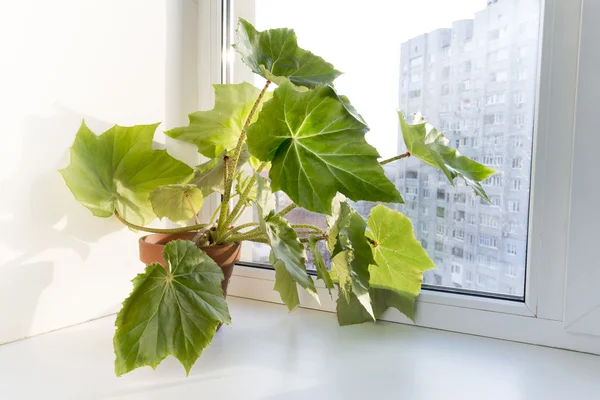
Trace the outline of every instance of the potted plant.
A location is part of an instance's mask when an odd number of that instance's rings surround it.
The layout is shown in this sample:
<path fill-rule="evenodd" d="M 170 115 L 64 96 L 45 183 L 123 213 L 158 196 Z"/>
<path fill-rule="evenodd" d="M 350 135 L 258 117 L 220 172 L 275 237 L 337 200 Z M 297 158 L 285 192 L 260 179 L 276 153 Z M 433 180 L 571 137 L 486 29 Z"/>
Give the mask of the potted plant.
<path fill-rule="evenodd" d="M 321 58 L 299 47 L 293 29 L 276 29 L 260 32 L 242 18 L 237 29 L 238 42 L 235 47 L 251 70 L 267 80 L 261 91 L 248 83 L 215 85 L 215 108 L 191 114 L 189 125 L 165 132 L 170 137 L 195 144 L 207 162 L 193 169 L 163 151 L 150 147 L 158 124 L 127 127 L 115 126 L 98 136 L 83 123 L 70 150 L 70 165 L 61 172 L 74 197 L 98 217 L 114 217 L 133 230 L 154 234 L 140 239 L 140 258 L 148 267 L 133 280 L 133 290 L 117 316 L 114 340 L 116 375 L 121 375 L 146 364 L 154 368 L 168 355 L 178 358 L 188 373 L 221 324 L 231 322 L 225 297 L 227 284 L 243 241 L 265 243 L 271 247 L 270 259 L 276 274 L 275 288 L 290 311 L 299 306 L 298 285 L 319 301 L 313 278 L 306 271 L 306 252 L 313 254 L 317 280 L 321 279 L 331 295 L 337 294 L 337 315 L 340 326 L 376 320 L 388 307 L 394 307 L 412 319 L 416 297 L 420 291 L 423 272 L 436 267 L 416 239 L 409 219 L 398 211 L 381 204 L 373 208 L 366 222 L 345 199 L 401 204 L 403 199 L 393 183 L 385 176 L 382 165 L 406 157 L 415 157 L 441 170 L 453 185 L 457 177 L 473 188 L 476 194 L 487 199 L 480 182 L 497 172 L 462 155 L 447 145 L 448 139 L 417 115 L 410 125 L 399 112 L 402 133 L 408 152 L 384 161 L 364 137 L 369 128 L 347 98 L 337 92 L 332 83 L 341 73 Z M 297 207 L 327 215 L 328 228 L 326 232 L 316 226 L 290 223 L 285 215 Z M 210 221 L 199 222 L 197 215 L 205 196 L 215 192 L 222 193 L 222 204 Z M 277 213 L 274 206 L 273 191 L 285 192 L 294 203 Z M 259 222 L 235 225 L 246 207 L 256 207 Z M 181 227 L 166 230 L 146 226 L 158 217 L 181 223 Z M 329 271 L 317 244 L 324 241 L 332 267 Z M 278 86 L 273 92 L 267 90 L 272 83 Z"/>

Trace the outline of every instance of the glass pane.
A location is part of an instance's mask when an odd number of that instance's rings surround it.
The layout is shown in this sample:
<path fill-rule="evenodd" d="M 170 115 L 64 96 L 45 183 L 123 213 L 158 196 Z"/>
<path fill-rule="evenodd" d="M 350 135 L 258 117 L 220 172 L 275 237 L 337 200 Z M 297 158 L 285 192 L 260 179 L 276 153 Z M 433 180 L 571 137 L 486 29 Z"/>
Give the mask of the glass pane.
<path fill-rule="evenodd" d="M 287 26 L 296 30 L 300 46 L 321 56 L 345 73 L 335 83 L 338 91 L 348 97 L 370 126 L 367 139 L 386 158 L 405 152 L 395 110 L 399 109 L 410 115 L 419 111 L 450 140 L 450 144 L 464 154 L 502 172 L 483 183 L 491 199 L 490 205 L 476 196 L 459 180 L 452 187 L 441 173 L 416 159 L 408 158 L 385 166 L 386 174 L 398 187 L 406 201 L 405 205 L 389 205 L 403 212 L 412 220 L 416 235 L 439 268 L 426 274 L 424 283 L 459 290 L 471 290 L 519 296 L 524 294 L 531 159 L 541 3 L 537 0 L 420 0 L 349 2 L 345 0 L 256 0 L 255 21 L 258 30 Z M 268 251 L 257 244 L 251 261 L 264 262 L 268 259 Z M 305 211 L 297 210 L 289 218 L 298 223 L 316 218 Z M 354 206 L 365 218 L 374 204 L 360 202 Z M 288 200 L 282 196 L 279 203 L 282 209 Z M 316 222 L 324 227 L 324 218 Z M 256 86 L 263 86 L 258 77 Z"/>

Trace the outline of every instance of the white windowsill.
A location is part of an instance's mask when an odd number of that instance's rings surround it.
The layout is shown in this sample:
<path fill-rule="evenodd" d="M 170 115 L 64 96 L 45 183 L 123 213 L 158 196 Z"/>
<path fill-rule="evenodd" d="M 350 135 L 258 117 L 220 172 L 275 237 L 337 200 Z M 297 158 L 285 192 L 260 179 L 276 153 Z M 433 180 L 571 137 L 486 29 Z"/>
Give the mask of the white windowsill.
<path fill-rule="evenodd" d="M 289 316 L 284 306 L 231 297 L 229 301 L 234 327 L 223 327 L 186 379 L 184 370 L 174 358 L 168 358 L 154 371 L 146 367 L 119 378 L 114 377 L 112 341 L 114 315 L 0 347 L 0 392 L 5 399 L 168 399 L 173 398 L 270 399 L 307 399 L 402 398 L 414 400 L 427 399 L 537 399 L 594 398 L 600 391 L 600 357 L 591 355 L 385 322 L 339 328 L 334 314 L 304 309 L 299 309 Z"/>

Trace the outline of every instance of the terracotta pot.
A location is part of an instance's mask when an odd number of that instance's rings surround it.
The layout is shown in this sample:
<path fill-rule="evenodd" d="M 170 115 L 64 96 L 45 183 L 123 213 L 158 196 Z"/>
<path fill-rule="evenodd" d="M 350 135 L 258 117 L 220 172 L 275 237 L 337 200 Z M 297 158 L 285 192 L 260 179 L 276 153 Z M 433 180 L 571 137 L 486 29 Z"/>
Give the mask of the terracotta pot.
<path fill-rule="evenodd" d="M 139 246 L 140 260 L 147 265 L 154 263 L 158 263 L 165 267 L 165 261 L 163 257 L 163 252 L 165 245 L 171 241 L 179 239 L 186 240 L 192 240 L 197 232 L 187 232 L 175 234 L 152 234 L 139 238 Z M 226 298 L 228 284 L 232 274 L 235 263 L 239 261 L 241 254 L 241 245 L 239 244 L 230 244 L 204 247 L 200 247 L 223 271 L 224 275 L 224 279 L 222 283 L 223 293 Z"/>

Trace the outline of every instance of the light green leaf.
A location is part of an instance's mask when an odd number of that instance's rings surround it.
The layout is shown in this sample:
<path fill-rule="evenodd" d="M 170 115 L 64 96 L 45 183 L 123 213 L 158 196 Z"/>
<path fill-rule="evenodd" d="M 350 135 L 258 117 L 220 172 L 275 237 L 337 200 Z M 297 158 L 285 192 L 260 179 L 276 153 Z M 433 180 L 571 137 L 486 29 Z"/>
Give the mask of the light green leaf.
<path fill-rule="evenodd" d="M 234 149 L 247 118 L 261 91 L 248 83 L 238 84 L 213 84 L 215 91 L 215 105 L 213 109 L 208 111 L 199 111 L 189 115 L 190 122 L 188 126 L 176 128 L 164 133 L 173 138 L 191 143 L 196 145 L 200 153 L 207 157 L 212 158 L 216 157 L 222 153 Z M 270 99 L 271 93 L 266 92 L 263 101 Z M 262 103 L 258 107 L 252 120 L 255 120 Z"/>
<path fill-rule="evenodd" d="M 424 271 L 435 268 L 434 264 L 415 236 L 410 219 L 398 212 L 382 205 L 378 205 L 372 209 L 367 222 L 370 231 L 366 234 L 377 244 L 373 244 L 373 253 L 377 265 L 370 268 L 371 277 L 370 282 L 371 286 L 394 291 L 399 294 L 405 293 L 416 297 L 421 289 L 422 279 Z"/>
<path fill-rule="evenodd" d="M 364 309 L 375 319 L 369 292 L 369 266 L 375 263 L 372 249 L 365 236 L 366 224 L 362 217 L 345 202 L 341 203 L 333 208 L 338 212 L 337 218 L 329 230 L 328 247 L 332 254 L 332 268 L 338 280 L 340 289 L 340 297 L 344 296 L 346 302 L 351 301 L 351 295 L 355 296 Z"/>
<path fill-rule="evenodd" d="M 196 185 L 202 192 L 205 197 L 214 192 L 223 194 L 224 190 L 224 157 L 227 153 L 223 152 L 217 157 L 197 166 L 195 172 L 194 177 L 189 183 Z M 236 170 L 237 172 L 243 167 L 250 157 L 245 145 L 240 154 Z"/>
<path fill-rule="evenodd" d="M 298 292 L 296 284 L 289 272 L 286 268 L 284 263 L 280 260 L 277 260 L 274 256 L 272 251 L 270 257 L 270 262 L 275 270 L 275 283 L 274 290 L 280 293 L 281 299 L 288 308 L 289 312 L 291 312 L 297 308 L 300 304 Z"/>
<path fill-rule="evenodd" d="M 458 151 L 448 146 L 448 139 L 432 126 L 424 121 L 419 113 L 415 117 L 415 124 L 408 124 L 401 112 L 398 112 L 403 138 L 406 146 L 411 155 L 416 157 L 434 167 L 441 169 L 447 177 L 451 184 L 454 185 L 454 179 L 457 177 L 464 179 L 465 183 L 473 188 L 476 194 L 490 201 L 480 182 L 499 172 L 460 154 Z"/>
<path fill-rule="evenodd" d="M 314 262 L 316 269 L 317 278 L 323 280 L 325 286 L 329 291 L 331 296 L 331 290 L 334 286 L 333 281 L 328 270 L 321 253 L 318 247 L 318 242 L 317 238 L 314 234 L 310 236 L 307 247 L 313 256 Z"/>
<path fill-rule="evenodd" d="M 235 190 L 236 194 L 241 197 L 237 200 L 242 202 L 241 196 L 244 191 L 252 180 L 252 176 L 248 175 L 243 175 L 245 174 L 241 171 L 237 174 L 236 179 Z M 255 181 L 251 187 L 247 198 L 243 199 L 244 203 L 248 206 L 256 199 L 257 195 L 257 185 Z"/>
<path fill-rule="evenodd" d="M 70 151 L 71 160 L 69 166 L 60 171 L 66 183 L 77 200 L 99 217 L 110 217 L 117 211 L 125 219 L 135 224 L 145 225 L 155 218 L 149 199 L 149 193 L 160 186 L 185 182 L 192 176 L 192 169 L 185 164 L 169 156 L 165 150 L 152 150 L 153 135 L 158 125 L 139 125 L 130 127 L 114 126 L 99 136 L 93 133 L 83 122 L 78 132 Z"/>
<path fill-rule="evenodd" d="M 289 222 L 283 218 L 275 215 L 275 211 L 270 211 L 264 218 L 262 207 L 259 206 L 259 219 L 261 227 L 267 237 L 273 253 L 273 264 L 281 262 L 288 274 L 281 273 L 278 275 L 286 280 L 283 282 L 276 282 L 276 290 L 291 290 L 291 286 L 288 281 L 288 275 L 293 282 L 297 283 L 313 296 L 320 305 L 320 301 L 313 281 L 306 271 L 306 259 L 303 246 Z M 294 299 L 293 293 L 284 293 L 280 292 L 282 300 L 286 302 Z M 290 310 L 295 307 L 293 302 L 287 304 Z"/>
<path fill-rule="evenodd" d="M 364 136 L 368 129 L 364 123 L 357 119 L 331 87 L 321 86 L 306 92 L 297 91 L 292 84 L 286 83 L 275 90 L 273 99 L 266 103 L 257 121 L 247 129 L 249 152 L 262 161 L 272 161 L 270 175 L 273 191 L 282 190 L 299 206 L 315 212 L 331 214 L 331 201 L 338 191 L 352 199 L 389 202 L 402 202 L 401 197 L 394 185 L 385 175 L 377 160 L 379 156 L 376 150 L 365 141 Z"/>
<path fill-rule="evenodd" d="M 187 374 L 203 351 L 210 343 L 220 322 L 230 323 L 231 319 L 223 294 L 221 283 L 224 278 L 223 272 L 208 256 L 189 241 L 176 240 L 167 244 L 163 252 L 167 266 L 167 270 L 159 264 L 153 264 L 147 267 L 144 273 L 140 274 L 133 280 L 134 286 L 132 293 L 124 302 L 115 322 L 117 329 L 113 340 L 116 355 L 115 370 L 118 377 L 136 368 L 147 365 L 156 368 L 161 361 L 169 355 L 176 357 L 183 365 Z"/>
<path fill-rule="evenodd" d="M 334 69 L 331 64 L 310 52 L 298 47 L 296 35 L 293 30 L 284 28 L 280 29 L 273 29 L 259 32 L 247 21 L 240 18 L 237 30 L 238 43 L 233 46 L 241 54 L 243 62 L 254 72 L 268 80 L 272 81 L 279 85 L 287 79 L 296 85 L 312 88 L 320 84 L 330 84 L 342 73 Z"/>
<path fill-rule="evenodd" d="M 194 209 L 197 213 L 203 205 L 204 198 L 200 189 L 194 185 L 188 184 L 174 184 L 176 185 L 160 186 L 150 193 L 150 199 L 154 212 L 158 218 L 166 217 L 172 221 L 177 223 L 186 222 L 195 216 Z"/>
<path fill-rule="evenodd" d="M 391 307 L 396 308 L 404 314 L 414 322 L 415 296 L 404 293 L 400 294 L 390 290 L 371 287 L 369 291 L 372 302 L 375 318 L 379 319 L 385 310 Z M 363 322 L 373 322 L 373 318 L 362 306 L 354 294 L 352 294 L 348 302 L 344 297 L 340 296 L 337 301 L 337 313 L 338 323 L 342 326 L 365 323 Z"/>

